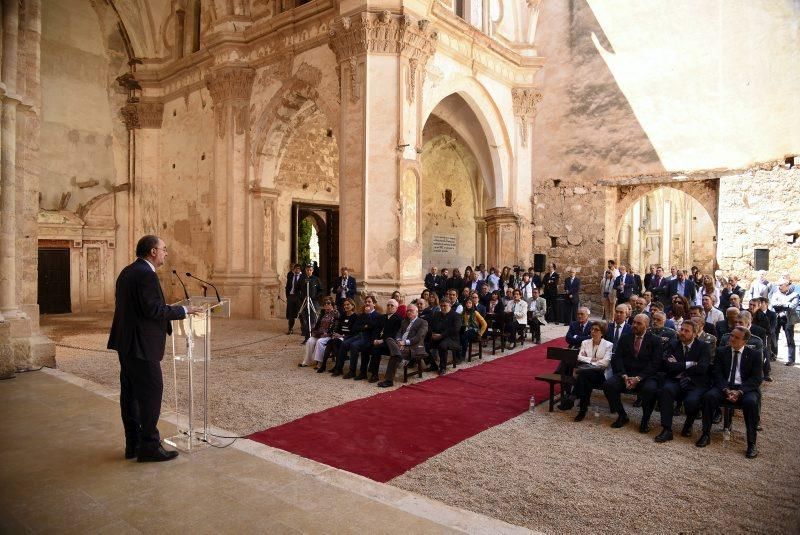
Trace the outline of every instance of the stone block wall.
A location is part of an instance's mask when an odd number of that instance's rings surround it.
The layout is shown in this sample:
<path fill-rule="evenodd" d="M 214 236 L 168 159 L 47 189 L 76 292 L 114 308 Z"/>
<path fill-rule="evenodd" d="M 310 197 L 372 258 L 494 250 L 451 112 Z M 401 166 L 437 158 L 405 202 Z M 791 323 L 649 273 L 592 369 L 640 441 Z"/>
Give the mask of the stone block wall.
<path fill-rule="evenodd" d="M 749 284 L 755 274 L 753 249 L 758 248 L 769 249 L 769 281 L 776 280 L 787 271 L 795 282 L 800 281 L 800 238 L 789 244 L 784 232 L 791 229 L 800 230 L 800 168 L 777 163 L 772 163 L 742 172 L 723 175 L 720 180 L 719 213 L 719 242 L 717 255 L 720 267 L 723 271 L 736 273 Z"/>

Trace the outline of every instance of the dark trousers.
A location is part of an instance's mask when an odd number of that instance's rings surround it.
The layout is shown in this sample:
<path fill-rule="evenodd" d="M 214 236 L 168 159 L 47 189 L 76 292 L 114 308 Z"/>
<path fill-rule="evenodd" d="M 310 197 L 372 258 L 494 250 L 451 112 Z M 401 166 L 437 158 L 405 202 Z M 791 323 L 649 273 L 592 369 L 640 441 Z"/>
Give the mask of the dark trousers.
<path fill-rule="evenodd" d="M 538 343 L 541 341 L 541 324 L 538 319 L 534 317 L 530 323 L 530 330 L 531 328 L 533 342 Z"/>
<path fill-rule="evenodd" d="M 574 302 L 568 298 L 565 302 L 565 312 L 564 324 L 568 325 L 572 321 L 576 321 L 576 314 L 579 307 L 579 302 Z"/>
<path fill-rule="evenodd" d="M 658 385 L 656 379 L 652 378 L 642 380 L 635 389 L 628 390 L 622 377 L 618 375 L 614 375 L 604 383 L 603 390 L 608 401 L 611 412 L 615 412 L 620 416 L 627 416 L 621 401 L 621 394 L 626 393 L 638 393 L 641 400 L 643 413 L 642 422 L 644 424 L 648 423 L 654 408 Z"/>
<path fill-rule="evenodd" d="M 794 325 L 789 325 L 788 323 L 784 323 L 785 321 L 785 317 L 783 322 L 779 322 L 780 326 L 782 323 L 782 329 L 786 337 L 787 342 L 788 354 L 788 362 L 795 362 L 795 355 L 796 347 L 795 349 L 794 330 Z M 776 336 L 776 341 L 778 338 Z"/>
<path fill-rule="evenodd" d="M 381 361 L 383 355 L 389 355 L 389 350 L 385 342 L 383 342 L 377 346 L 373 345 L 370 352 L 371 356 L 368 369 L 370 375 L 378 375 Z"/>
<path fill-rule="evenodd" d="M 747 440 L 748 444 L 752 444 L 756 443 L 758 420 L 759 422 L 759 412 L 760 394 L 756 391 L 745 393 L 734 406 L 742 410 L 746 427 Z M 721 406 L 725 399 L 724 392 L 715 386 L 702 396 L 703 414 L 702 418 L 703 424 L 703 434 L 709 434 L 711 428 L 713 412 Z"/>
<path fill-rule="evenodd" d="M 461 343 L 450 339 L 443 339 L 432 343 L 431 348 L 431 353 L 432 359 L 429 364 L 434 364 L 438 358 L 438 367 L 441 371 L 447 368 L 447 356 L 448 352 L 452 352 L 455 361 L 461 352 Z M 424 360 L 428 362 L 428 358 Z"/>
<path fill-rule="evenodd" d="M 470 340 L 478 340 L 478 332 L 473 328 L 469 328 L 461 331 L 460 337 L 461 351 L 461 360 L 465 360 L 469 346 Z"/>
<path fill-rule="evenodd" d="M 575 393 L 579 400 L 579 410 L 583 412 L 587 410 L 593 389 L 602 385 L 605 379 L 605 369 L 582 368 L 578 370 L 576 376 Z"/>
<path fill-rule="evenodd" d="M 299 309 L 300 304 L 299 295 L 289 294 L 287 298 L 286 317 L 288 322 L 288 328 L 293 329 Z"/>
<path fill-rule="evenodd" d="M 667 378 L 660 392 L 659 396 L 661 424 L 664 428 L 671 429 L 673 420 L 675 401 L 683 401 L 684 409 L 686 415 L 685 426 L 690 427 L 696 418 L 701 407 L 703 394 L 705 393 L 706 389 L 692 385 L 687 389 L 682 388 L 678 379 Z"/>
<path fill-rule="evenodd" d="M 413 352 L 415 348 L 413 348 L 406 346 L 401 346 L 397 340 L 390 338 L 385 340 L 385 343 L 389 351 L 390 357 L 384 378 L 385 381 L 393 382 L 397 368 L 402 360 L 411 360 L 416 358 Z"/>
<path fill-rule="evenodd" d="M 344 362 L 349 359 L 350 367 L 349 371 L 354 374 L 357 362 L 360 345 L 362 338 L 357 335 L 342 340 L 338 348 L 334 370 L 343 371 Z M 354 353 L 355 358 L 352 357 Z"/>
<path fill-rule="evenodd" d="M 121 414 L 126 440 L 126 445 L 131 446 L 139 445 L 140 451 L 148 452 L 156 449 L 159 445 L 160 437 L 157 425 L 159 419 L 163 392 L 163 383 L 160 362 L 143 360 L 133 357 L 120 355 L 119 359 L 121 367 L 120 378 L 120 402 Z"/>

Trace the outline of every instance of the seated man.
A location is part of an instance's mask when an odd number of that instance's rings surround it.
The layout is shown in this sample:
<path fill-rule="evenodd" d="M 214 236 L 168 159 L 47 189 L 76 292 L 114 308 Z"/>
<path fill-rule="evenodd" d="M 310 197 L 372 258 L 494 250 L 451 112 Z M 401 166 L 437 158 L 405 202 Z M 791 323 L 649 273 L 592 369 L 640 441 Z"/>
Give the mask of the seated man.
<path fill-rule="evenodd" d="M 707 294 L 702 297 L 702 306 L 705 316 L 707 322 L 716 325 L 716 323 L 725 319 L 723 312 L 714 306 L 717 299 L 714 294 Z"/>
<path fill-rule="evenodd" d="M 677 334 L 675 330 L 665 326 L 666 319 L 666 314 L 662 311 L 656 311 L 652 313 L 652 326 L 647 330 L 650 332 L 660 338 L 662 343 L 662 348 L 665 349 L 672 340 L 676 338 Z"/>
<path fill-rule="evenodd" d="M 460 333 L 462 325 L 462 316 L 454 311 L 449 300 L 445 298 L 440 303 L 440 311 L 433 315 L 429 324 L 429 330 L 431 334 L 430 347 L 431 355 L 433 359 L 427 371 L 435 371 L 442 375 L 446 374 L 448 350 L 453 353 L 453 357 L 456 361 L 460 360 L 461 345 L 460 340 Z M 437 355 L 439 362 L 438 367 L 436 363 Z"/>
<path fill-rule="evenodd" d="M 741 310 L 737 307 L 730 306 L 725 312 L 726 320 L 718 322 L 715 326 L 716 336 L 721 340 L 724 335 L 731 332 L 736 325 L 736 321 Z"/>
<path fill-rule="evenodd" d="M 762 372 L 764 381 L 772 382 L 772 378 L 769 378 L 770 368 L 770 360 L 768 356 L 768 350 L 764 340 L 767 335 L 763 328 L 752 325 L 752 315 L 747 311 L 741 311 L 737 317 L 736 325 L 746 328 L 751 333 L 746 344 L 747 347 L 755 351 L 762 359 L 763 364 Z M 720 340 L 720 347 L 730 346 L 730 333 L 726 333 Z"/>
<path fill-rule="evenodd" d="M 383 327 L 383 322 L 384 318 L 379 314 L 375 308 L 377 304 L 376 297 L 369 295 L 365 298 L 364 311 L 362 315 L 360 338 L 359 342 L 352 345 L 350 352 L 350 373 L 355 373 L 359 352 L 361 356 L 361 362 L 358 375 L 353 378 L 356 380 L 362 380 L 367 379 L 367 372 L 374 341 L 379 338 Z"/>
<path fill-rule="evenodd" d="M 703 320 L 703 323 L 701 331 L 716 336 L 716 328 L 715 324 L 708 322 L 706 318 L 704 309 L 700 306 L 696 305 L 689 306 L 689 313 L 690 319 L 699 318 Z"/>
<path fill-rule="evenodd" d="M 667 317 L 664 306 L 661 302 L 655 301 L 651 303 L 650 313 L 652 319 L 654 312 L 661 312 L 665 314 L 664 327 L 673 331 L 676 332 L 676 326 L 673 320 Z"/>
<path fill-rule="evenodd" d="M 373 383 L 378 381 L 379 369 L 382 355 L 390 353 L 386 341 L 395 338 L 401 326 L 402 319 L 397 312 L 398 302 L 394 299 L 389 299 L 387 303 L 387 313 L 381 317 L 380 321 L 382 325 L 378 335 L 374 340 L 368 369 L 369 373 L 369 382 Z"/>
<path fill-rule="evenodd" d="M 461 314 L 463 311 L 463 307 L 458 300 L 458 294 L 455 289 L 451 289 L 446 292 L 446 298 L 450 301 L 452 309 L 458 314 Z"/>
<path fill-rule="evenodd" d="M 531 317 L 530 327 L 532 335 L 533 343 L 541 343 L 541 326 L 547 324 L 545 318 L 547 305 L 545 299 L 539 295 L 539 288 L 533 288 L 533 298 L 529 306 L 529 310 Z"/>
<path fill-rule="evenodd" d="M 417 317 L 418 311 L 416 305 L 409 305 L 406 310 L 406 317 L 403 321 L 396 337 L 384 339 L 390 355 L 389 363 L 383 380 L 377 384 L 380 388 L 392 387 L 396 370 L 401 361 L 424 357 L 426 353 L 424 343 L 428 328 L 427 322 Z"/>
<path fill-rule="evenodd" d="M 642 404 L 643 414 L 639 430 L 642 434 L 649 431 L 649 419 L 653 411 L 658 387 L 655 375 L 660 363 L 662 355 L 661 340 L 647 331 L 650 319 L 642 313 L 634 317 L 632 332 L 621 336 L 611 360 L 613 374 L 605 383 L 603 388 L 611 410 L 617 413 L 618 417 L 611 427 L 621 429 L 629 420 L 621 401 L 621 393 L 639 392 Z"/>
<path fill-rule="evenodd" d="M 659 397 L 662 430 L 655 438 L 656 442 L 662 443 L 673 439 L 672 424 L 675 402 L 683 401 L 686 417 L 681 435 L 685 437 L 691 436 L 692 426 L 700 408 L 702 396 L 708 389 L 708 372 L 711 358 L 709 345 L 697 339 L 698 327 L 694 321 L 684 321 L 678 333 L 678 337 L 669 344 L 661 362 L 661 368 L 666 375 Z"/>
<path fill-rule="evenodd" d="M 758 455 L 756 443 L 762 380 L 762 366 L 761 357 L 752 349 L 745 346 L 751 334 L 743 327 L 735 326 L 729 335 L 729 346 L 718 348 L 712 365 L 712 387 L 703 397 L 703 421 L 702 434 L 696 444 L 697 447 L 706 447 L 710 442 L 710 431 L 714 412 L 726 400 L 736 407 L 742 409 L 746 426 L 747 444 L 746 458 L 753 458 Z"/>
<path fill-rule="evenodd" d="M 616 306 L 614 313 L 614 319 L 613 323 L 609 324 L 606 332 L 604 338 L 612 343 L 615 350 L 619 341 L 622 336 L 631 332 L 631 326 L 627 321 L 629 314 L 629 309 L 627 304 L 623 303 Z"/>
<path fill-rule="evenodd" d="M 576 313 L 577 320 L 570 323 L 565 339 L 570 348 L 575 349 L 579 348 L 583 341 L 591 338 L 591 326 L 588 320 L 590 312 L 587 307 L 579 307 Z"/>

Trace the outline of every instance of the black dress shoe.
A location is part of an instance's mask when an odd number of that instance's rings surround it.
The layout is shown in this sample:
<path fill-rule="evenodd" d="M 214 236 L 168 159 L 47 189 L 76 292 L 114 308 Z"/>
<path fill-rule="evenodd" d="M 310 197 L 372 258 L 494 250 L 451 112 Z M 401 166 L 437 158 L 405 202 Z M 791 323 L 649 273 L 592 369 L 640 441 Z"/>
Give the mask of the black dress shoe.
<path fill-rule="evenodd" d="M 342 375 L 342 372 L 338 370 L 334 369 L 332 370 L 331 371 L 332 377 L 337 377 Z"/>
<path fill-rule="evenodd" d="M 640 422 L 639 431 L 640 433 L 644 434 L 648 433 L 651 429 L 651 428 L 648 422 Z"/>
<path fill-rule="evenodd" d="M 356 376 L 355 375 L 354 380 L 358 381 L 367 379 L 367 378 L 366 374 L 360 374 Z"/>
<path fill-rule="evenodd" d="M 351 379 L 355 377 L 350 371 L 343 376 L 343 379 Z"/>
<path fill-rule="evenodd" d="M 702 448 L 707 446 L 710 442 L 710 436 L 705 433 L 700 436 L 700 437 L 696 443 L 696 447 Z"/>
<path fill-rule="evenodd" d="M 577 414 L 574 419 L 575 422 L 578 422 L 583 421 L 588 411 L 582 410 L 577 413 Z"/>
<path fill-rule="evenodd" d="M 573 399 L 565 398 L 559 403 L 558 408 L 563 411 L 570 410 L 573 408 L 575 403 Z"/>
<path fill-rule="evenodd" d="M 689 425 L 690 426 L 684 425 L 681 432 L 681 436 L 686 437 L 691 437 L 692 435 L 692 427 L 693 426 Z"/>
<path fill-rule="evenodd" d="M 375 383 L 379 380 L 377 375 L 371 375 L 368 380 L 369 383 Z"/>
<path fill-rule="evenodd" d="M 437 372 L 439 371 L 439 367 L 434 365 L 432 365 L 425 369 L 426 372 Z"/>
<path fill-rule="evenodd" d="M 381 388 L 386 388 L 391 387 L 393 386 L 393 382 L 384 380 L 378 383 L 377 386 Z"/>
<path fill-rule="evenodd" d="M 795 365 L 795 362 L 794 361 L 790 361 L 786 363 L 785 366 L 790 366 L 790 367 Z"/>
<path fill-rule="evenodd" d="M 438 369 L 438 375 L 441 376 L 442 376 L 446 374 L 446 369 L 444 368 L 440 369 Z"/>
<path fill-rule="evenodd" d="M 664 428 L 654 439 L 656 443 L 661 443 L 673 440 L 673 434 L 671 429 Z"/>
<path fill-rule="evenodd" d="M 765 376 L 763 379 L 763 381 L 768 382 L 773 382 L 773 379 L 769 376 Z"/>
<path fill-rule="evenodd" d="M 317 373 L 322 373 L 326 371 L 324 366 L 318 366 L 318 368 L 316 370 Z"/>
<path fill-rule="evenodd" d="M 159 462 L 168 461 L 176 458 L 178 455 L 178 451 L 168 451 L 159 445 L 156 450 L 144 451 L 139 451 L 137 459 L 137 462 Z"/>
<path fill-rule="evenodd" d="M 629 417 L 628 419 L 627 415 L 623 414 L 624 415 L 619 415 L 618 417 L 611 425 L 612 428 L 621 428 L 629 422 Z"/>
<path fill-rule="evenodd" d="M 754 442 L 750 444 L 749 443 L 747 449 L 746 454 L 746 458 L 752 459 L 758 456 L 758 451 Z"/>
<path fill-rule="evenodd" d="M 127 459 L 132 459 L 138 456 L 138 445 L 126 445 L 124 457 L 127 461 Z"/>
<path fill-rule="evenodd" d="M 300 345 L 305 345 L 308 340 L 308 338 L 304 338 L 300 343 Z"/>

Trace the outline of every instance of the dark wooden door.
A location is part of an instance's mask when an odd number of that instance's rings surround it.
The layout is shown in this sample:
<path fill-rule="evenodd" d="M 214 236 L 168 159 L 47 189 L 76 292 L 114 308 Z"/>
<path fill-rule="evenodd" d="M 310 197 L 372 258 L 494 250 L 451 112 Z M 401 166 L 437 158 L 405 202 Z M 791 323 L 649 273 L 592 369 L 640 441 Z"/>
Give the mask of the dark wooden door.
<path fill-rule="evenodd" d="M 70 286 L 70 249 L 39 249 L 38 264 L 38 302 L 41 314 L 71 313 Z"/>

